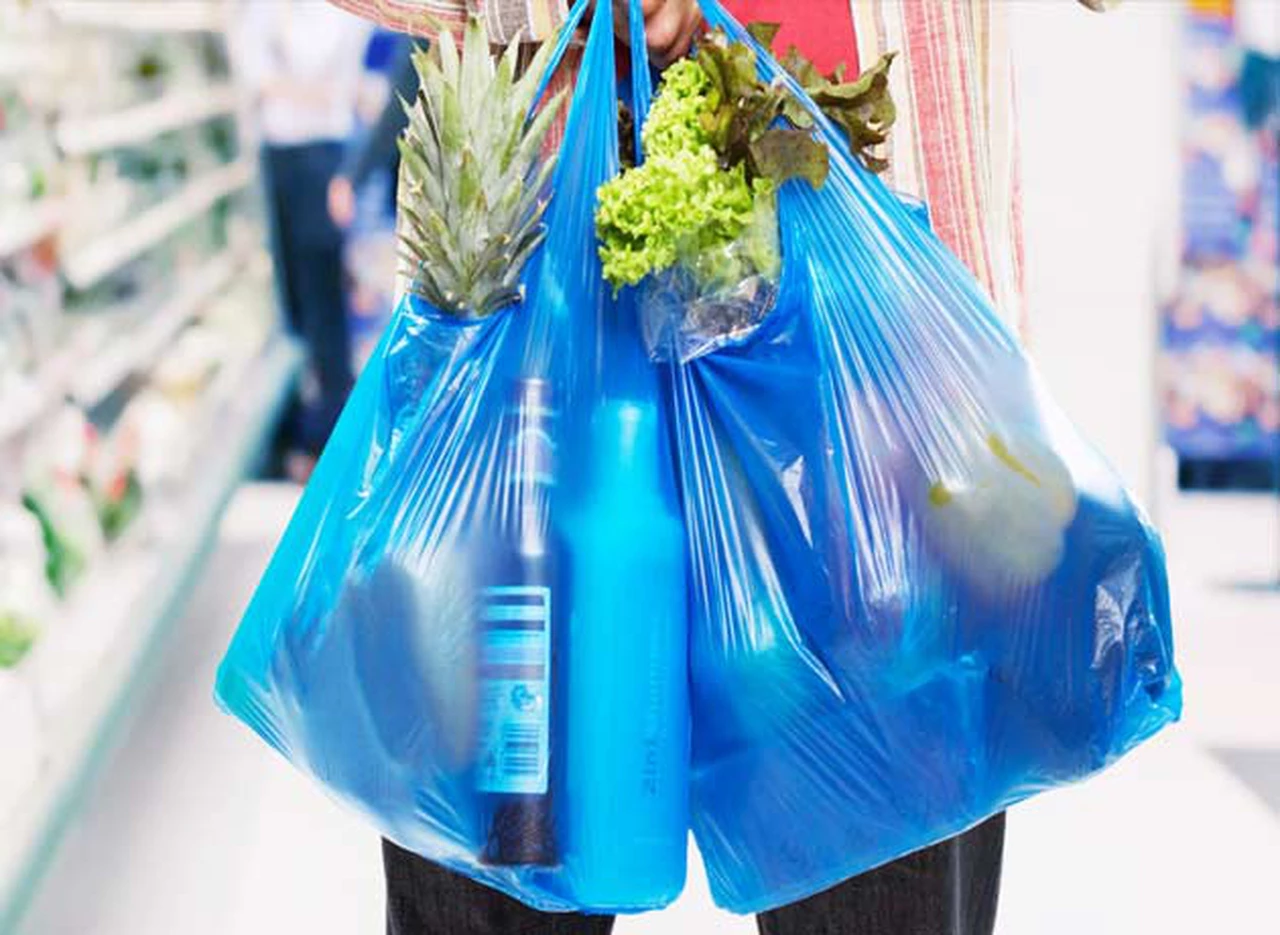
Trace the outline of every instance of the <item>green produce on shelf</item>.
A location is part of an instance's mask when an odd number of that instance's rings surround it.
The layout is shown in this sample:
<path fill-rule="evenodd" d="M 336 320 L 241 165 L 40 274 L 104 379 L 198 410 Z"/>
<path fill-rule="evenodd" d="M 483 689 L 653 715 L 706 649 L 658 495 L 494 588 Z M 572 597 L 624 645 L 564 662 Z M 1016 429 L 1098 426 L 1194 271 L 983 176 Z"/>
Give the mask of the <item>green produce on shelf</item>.
<path fill-rule="evenodd" d="M 109 543 L 116 540 L 128 527 L 141 511 L 143 500 L 143 490 L 136 471 L 131 470 L 126 473 L 118 476 L 105 489 L 95 489 L 93 494 L 104 536 Z"/>
<path fill-rule="evenodd" d="M 76 544 L 65 528 L 58 523 L 56 509 L 51 507 L 47 499 L 32 493 L 23 495 L 22 503 L 40 523 L 46 552 L 46 574 L 49 582 L 59 597 L 65 597 L 74 583 L 81 577 L 88 565 L 88 553 Z"/>
<path fill-rule="evenodd" d="M 39 635 L 41 624 L 53 615 L 54 598 L 44 572 L 44 547 L 40 524 L 15 502 L 0 502 L 0 668 L 12 668 L 25 656 Z"/>
<path fill-rule="evenodd" d="M 39 521 L 46 555 L 46 571 L 49 582 L 59 596 L 65 596 L 103 547 L 103 534 L 94 500 L 85 479 L 92 461 L 92 448 L 97 436 L 82 412 L 68 404 L 48 421 L 25 451 L 25 482 L 21 503 Z"/>
<path fill-rule="evenodd" d="M 11 668 L 15 666 L 24 658 L 36 641 L 39 631 L 34 623 L 15 614 L 0 613 L 0 669 Z"/>

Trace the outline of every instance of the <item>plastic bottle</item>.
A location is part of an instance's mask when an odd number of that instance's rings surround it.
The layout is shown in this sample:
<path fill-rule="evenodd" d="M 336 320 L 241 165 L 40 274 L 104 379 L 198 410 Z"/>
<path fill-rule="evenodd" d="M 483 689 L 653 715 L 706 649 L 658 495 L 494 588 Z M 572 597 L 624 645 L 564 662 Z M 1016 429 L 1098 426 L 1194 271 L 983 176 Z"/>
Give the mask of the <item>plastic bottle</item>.
<path fill-rule="evenodd" d="M 596 412 L 591 427 L 592 471 L 585 500 L 569 531 L 574 571 L 567 659 L 566 784 L 573 801 L 561 814 L 573 898 L 582 904 L 618 910 L 651 907 L 674 899 L 683 887 L 687 852 L 689 739 L 686 566 L 683 530 L 672 495 L 662 484 L 658 412 L 652 405 L 606 400 Z"/>

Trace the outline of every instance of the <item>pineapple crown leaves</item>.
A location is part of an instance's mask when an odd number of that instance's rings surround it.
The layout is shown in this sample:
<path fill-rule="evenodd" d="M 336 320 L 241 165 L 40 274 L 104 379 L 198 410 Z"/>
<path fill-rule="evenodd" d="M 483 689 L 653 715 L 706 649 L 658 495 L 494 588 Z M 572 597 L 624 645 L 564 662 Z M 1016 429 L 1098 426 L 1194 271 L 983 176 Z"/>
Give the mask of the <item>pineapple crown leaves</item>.
<path fill-rule="evenodd" d="M 398 144 L 402 158 L 402 180 L 399 198 L 401 258 L 409 275 L 411 291 L 444 312 L 462 317 L 484 317 L 521 300 L 521 272 L 546 233 L 543 223 L 554 159 L 543 157 L 544 142 L 565 101 L 561 92 L 535 111 L 535 97 L 550 64 L 554 42 L 543 43 L 524 72 L 519 69 L 519 46 L 513 43 L 495 59 L 484 24 L 474 17 L 465 28 L 461 47 L 447 30 L 431 50 L 417 49 L 412 57 L 421 84 L 413 101 L 401 101 L 410 122 Z"/>

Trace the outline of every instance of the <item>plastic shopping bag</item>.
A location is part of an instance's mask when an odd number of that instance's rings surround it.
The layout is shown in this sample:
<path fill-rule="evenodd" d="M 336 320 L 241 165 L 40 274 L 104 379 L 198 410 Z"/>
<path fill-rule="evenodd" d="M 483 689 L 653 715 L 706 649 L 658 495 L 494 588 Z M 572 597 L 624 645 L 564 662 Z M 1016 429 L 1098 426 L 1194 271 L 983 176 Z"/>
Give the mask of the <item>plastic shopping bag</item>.
<path fill-rule="evenodd" d="M 755 47 L 764 79 L 784 83 L 806 104 L 831 152 L 830 174 L 821 190 L 793 181 L 779 189 L 783 267 L 778 281 L 752 292 L 754 304 L 719 317 L 704 315 L 698 300 L 657 277 L 640 287 L 645 329 L 656 359 L 666 362 L 691 560 L 692 821 L 716 899 L 735 912 L 759 911 L 814 894 L 860 872 L 965 830 L 1022 798 L 1100 770 L 1179 715 L 1181 686 L 1173 665 L 1166 574 L 1159 541 L 1108 465 L 1071 429 L 974 279 L 919 218 L 851 157 L 845 141 L 792 79 L 714 1 L 702 0 L 710 24 Z"/>
<path fill-rule="evenodd" d="M 461 321 L 409 297 L 400 305 L 352 398 L 222 664 L 216 693 L 224 706 L 402 846 L 542 909 L 643 910 L 669 903 L 683 887 L 687 844 L 688 734 L 684 544 L 656 374 L 643 351 L 631 306 L 613 302 L 601 278 L 591 224 L 596 188 L 618 171 L 617 103 L 611 7 L 596 9 L 550 194 L 546 239 L 528 268 L 524 302 L 487 318 Z M 559 54 L 589 4 L 580 0 L 560 38 Z"/>

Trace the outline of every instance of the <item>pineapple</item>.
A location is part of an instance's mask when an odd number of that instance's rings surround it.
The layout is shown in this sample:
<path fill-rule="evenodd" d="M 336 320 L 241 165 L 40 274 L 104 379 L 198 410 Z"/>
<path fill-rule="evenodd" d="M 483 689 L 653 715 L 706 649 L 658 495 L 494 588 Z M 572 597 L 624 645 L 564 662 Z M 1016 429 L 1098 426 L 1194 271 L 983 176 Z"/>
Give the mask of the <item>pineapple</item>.
<path fill-rule="evenodd" d="M 495 61 L 484 24 L 473 17 L 466 26 L 461 51 L 447 29 L 431 51 L 419 49 L 413 55 L 421 86 L 413 103 L 403 102 L 410 122 L 399 143 L 402 171 L 399 197 L 401 258 L 410 291 L 444 312 L 466 318 L 485 317 L 522 300 L 520 277 L 524 266 L 545 235 L 543 220 L 554 159 L 544 157 L 544 143 L 564 101 L 560 93 L 530 116 L 535 94 L 547 69 L 554 43 L 543 43 L 524 72 L 519 74 L 520 47 L 515 42 Z"/>

